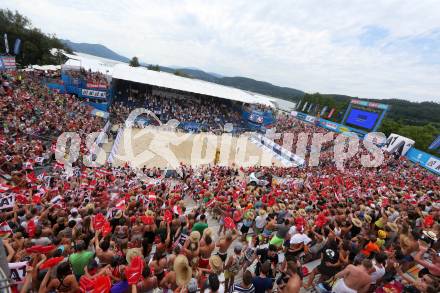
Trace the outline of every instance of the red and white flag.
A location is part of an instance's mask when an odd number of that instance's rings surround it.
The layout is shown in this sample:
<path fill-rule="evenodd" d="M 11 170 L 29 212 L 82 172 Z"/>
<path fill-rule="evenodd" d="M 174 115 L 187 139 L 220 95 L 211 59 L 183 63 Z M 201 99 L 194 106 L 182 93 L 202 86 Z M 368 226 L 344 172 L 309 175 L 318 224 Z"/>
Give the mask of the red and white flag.
<path fill-rule="evenodd" d="M 0 193 L 6 192 L 10 190 L 12 187 L 6 184 L 1 184 L 0 182 Z"/>
<path fill-rule="evenodd" d="M 150 192 L 148 195 L 148 200 L 153 201 L 155 201 L 157 198 L 156 194 L 154 192 Z"/>
<path fill-rule="evenodd" d="M 35 174 L 34 172 L 30 172 L 32 173 L 28 173 L 26 176 L 26 178 L 27 182 L 32 183 L 36 183 L 34 182 L 38 181 L 38 179 Z"/>
<path fill-rule="evenodd" d="M 63 169 L 64 168 L 64 164 L 57 162 L 56 162 L 54 166 L 56 170 L 57 169 Z"/>
<path fill-rule="evenodd" d="M 6 221 L 1 223 L 0 224 L 0 237 L 3 238 L 7 237 L 13 233 L 13 232 L 8 223 Z"/>
<path fill-rule="evenodd" d="M 40 164 L 46 159 L 43 157 L 36 157 L 35 159 L 35 163 L 36 162 Z"/>
<path fill-rule="evenodd" d="M 174 213 L 180 216 L 181 214 L 182 216 L 183 211 L 182 213 L 182 208 L 180 206 L 176 205 L 174 205 L 173 210 Z"/>
<path fill-rule="evenodd" d="M 52 198 L 50 202 L 55 205 L 58 205 L 56 204 L 60 205 L 62 201 L 62 199 L 61 195 L 59 195 L 57 196 L 53 198 Z"/>
<path fill-rule="evenodd" d="M 125 205 L 125 199 L 121 199 L 115 206 L 117 209 L 121 210 L 125 210 L 126 206 Z"/>
<path fill-rule="evenodd" d="M 34 162 L 33 160 L 30 160 L 26 162 L 23 164 L 24 169 L 28 169 L 33 170 L 33 166 Z"/>

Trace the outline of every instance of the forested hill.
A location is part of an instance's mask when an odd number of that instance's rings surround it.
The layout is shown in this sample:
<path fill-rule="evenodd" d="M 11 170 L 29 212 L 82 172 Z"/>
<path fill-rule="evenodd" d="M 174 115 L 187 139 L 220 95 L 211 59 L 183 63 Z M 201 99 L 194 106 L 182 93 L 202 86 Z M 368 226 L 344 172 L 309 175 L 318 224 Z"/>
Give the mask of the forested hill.
<path fill-rule="evenodd" d="M 45 34 L 38 29 L 32 26 L 30 20 L 16 12 L 15 13 L 9 10 L 0 9 L 0 29 L 2 40 L 0 43 L 0 51 L 5 52 L 3 37 L 3 33 L 7 33 L 10 51 L 12 51 L 14 43 L 17 38 L 20 38 L 22 42 L 20 53 L 16 56 L 16 60 L 19 65 L 25 66 L 31 64 L 45 65 L 46 64 L 59 64 L 64 61 L 63 56 L 53 56 L 49 51 L 53 48 L 65 49 L 67 52 L 71 52 L 70 48 L 64 45 L 59 39 L 52 35 Z"/>

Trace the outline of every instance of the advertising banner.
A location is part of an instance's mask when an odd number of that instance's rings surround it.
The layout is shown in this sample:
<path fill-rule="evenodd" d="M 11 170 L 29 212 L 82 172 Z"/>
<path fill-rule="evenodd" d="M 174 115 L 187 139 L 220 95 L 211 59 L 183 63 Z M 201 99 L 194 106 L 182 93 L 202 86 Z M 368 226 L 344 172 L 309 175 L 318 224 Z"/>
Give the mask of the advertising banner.
<path fill-rule="evenodd" d="M 7 263 L 11 273 L 11 279 L 13 284 L 18 284 L 23 283 L 26 276 L 26 267 L 28 263 L 27 261 L 23 262 Z"/>
<path fill-rule="evenodd" d="M 305 120 L 305 119 L 307 115 L 303 113 L 298 112 L 296 117 L 301 120 Z"/>
<path fill-rule="evenodd" d="M 0 70 L 2 70 L 7 69 L 5 70 L 12 69 L 12 70 L 16 69 L 16 66 L 15 57 L 11 56 L 0 56 Z"/>
<path fill-rule="evenodd" d="M 304 120 L 308 122 L 313 123 L 316 121 L 316 117 L 308 115 L 306 115 Z"/>
<path fill-rule="evenodd" d="M 6 209 L 13 208 L 15 203 L 15 194 L 10 195 L 6 196 L 0 198 L 0 210 Z"/>
<path fill-rule="evenodd" d="M 86 89 L 82 89 L 81 91 L 81 95 L 84 97 L 97 98 L 101 98 L 105 99 L 106 97 L 106 92 L 104 91 L 99 91 Z"/>
<path fill-rule="evenodd" d="M 320 126 L 329 130 L 334 131 L 338 131 L 339 125 L 340 124 L 336 123 L 323 119 L 320 119 Z"/>
<path fill-rule="evenodd" d="M 88 87 L 86 88 L 101 89 L 107 89 L 107 84 L 93 83 L 91 83 L 87 82 L 86 86 Z"/>
<path fill-rule="evenodd" d="M 439 175 L 440 175 L 440 158 L 437 157 L 412 147 L 409 150 L 406 154 L 406 157 L 410 160 L 415 163 L 417 163 L 423 167 Z"/>
<path fill-rule="evenodd" d="M 399 153 L 401 156 L 406 154 L 409 149 L 414 145 L 415 141 L 406 137 L 397 134 L 391 133 L 387 140 L 385 144 L 382 148 L 390 153 Z"/>

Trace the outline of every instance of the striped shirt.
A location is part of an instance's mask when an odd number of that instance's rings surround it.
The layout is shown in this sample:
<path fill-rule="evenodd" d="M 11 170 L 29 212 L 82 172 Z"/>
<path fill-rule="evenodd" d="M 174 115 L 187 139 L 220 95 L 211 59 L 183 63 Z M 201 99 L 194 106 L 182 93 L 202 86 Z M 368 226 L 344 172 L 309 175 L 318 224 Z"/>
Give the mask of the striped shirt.
<path fill-rule="evenodd" d="M 232 288 L 231 293 L 255 293 L 255 289 L 253 284 L 251 284 L 251 286 L 247 288 L 242 287 L 240 283 L 235 283 Z"/>

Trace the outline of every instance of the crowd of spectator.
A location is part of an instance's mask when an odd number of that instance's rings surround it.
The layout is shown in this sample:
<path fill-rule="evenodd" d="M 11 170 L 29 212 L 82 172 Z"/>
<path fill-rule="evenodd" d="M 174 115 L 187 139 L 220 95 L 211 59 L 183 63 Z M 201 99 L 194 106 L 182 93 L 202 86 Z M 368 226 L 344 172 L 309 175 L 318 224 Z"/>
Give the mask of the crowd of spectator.
<path fill-rule="evenodd" d="M 82 81 L 85 83 L 88 88 L 92 88 L 107 89 L 109 86 L 109 80 L 108 76 L 100 72 L 95 72 L 81 68 L 80 70 L 66 69 L 63 73 L 71 77 L 74 81 L 78 83 Z"/>
<path fill-rule="evenodd" d="M 339 293 L 346 292 L 438 292 L 440 275 L 440 181 L 437 176 L 406 160 L 385 154 L 385 160 L 380 166 L 372 168 L 361 167 L 359 155 L 346 163 L 344 169 L 338 169 L 330 159 L 324 159 L 318 167 L 289 168 L 275 167 L 231 167 L 207 166 L 196 169 L 181 165 L 180 178 L 166 178 L 159 168 L 142 169 L 148 180 L 127 166 L 115 168 L 109 165 L 98 168 L 89 168 L 79 163 L 73 165 L 74 173 L 66 175 L 59 163 L 53 162 L 38 174 L 37 169 L 42 159 L 48 161 L 53 155 L 56 136 L 65 131 L 73 131 L 83 135 L 103 127 L 101 118 L 91 116 L 75 97 L 51 92 L 23 73 L 3 75 L 1 79 L 0 104 L 2 123 L 0 130 L 0 182 L 2 202 L 0 217 L 2 241 L 11 273 L 12 288 L 19 292 L 282 292 L 294 293 L 312 288 Z M 151 98 L 146 106 L 156 109 L 161 119 L 195 120 L 215 126 L 216 117 L 224 122 L 234 122 L 235 113 L 212 102 L 165 101 Z M 280 117 L 276 126 L 278 130 L 300 132 L 322 131 L 314 127 Z M 128 104 L 114 106 L 115 121 L 125 120 L 130 107 L 137 106 Z M 270 179 L 265 187 L 248 183 L 248 176 L 256 172 Z M 309 270 L 308 266 L 314 262 L 319 264 Z"/>
<path fill-rule="evenodd" d="M 236 127 L 241 127 L 244 123 L 241 116 L 241 111 L 238 109 L 234 109 L 226 103 L 213 98 L 195 99 L 185 99 L 169 98 L 154 96 L 149 96 L 141 98 L 133 99 L 129 97 L 123 101 L 118 101 L 114 102 L 110 110 L 112 119 L 115 123 L 123 123 L 127 118 L 129 114 L 133 109 L 140 108 L 148 109 L 154 113 L 163 124 L 172 119 L 176 119 L 180 122 L 191 122 L 200 126 L 200 131 L 210 131 L 214 132 L 222 129 L 226 123 L 231 123 Z"/>

